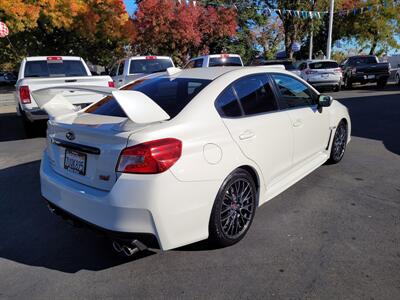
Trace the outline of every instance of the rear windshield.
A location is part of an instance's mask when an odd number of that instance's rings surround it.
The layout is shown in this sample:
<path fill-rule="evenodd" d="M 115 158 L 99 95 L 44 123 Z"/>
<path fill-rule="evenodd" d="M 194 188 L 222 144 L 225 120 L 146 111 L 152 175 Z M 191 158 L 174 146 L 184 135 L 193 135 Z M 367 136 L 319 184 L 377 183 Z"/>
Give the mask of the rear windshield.
<path fill-rule="evenodd" d="M 89 76 L 83 64 L 80 60 L 63 60 L 51 61 L 43 60 L 41 61 L 27 61 L 25 65 L 24 77 L 62 77 L 85 76 Z"/>
<path fill-rule="evenodd" d="M 336 62 L 332 62 L 326 61 L 328 62 L 320 62 L 310 63 L 309 65 L 310 69 L 328 69 L 339 68 L 339 66 Z"/>
<path fill-rule="evenodd" d="M 209 67 L 226 66 L 242 66 L 242 63 L 239 57 L 211 57 L 209 61 Z"/>
<path fill-rule="evenodd" d="M 130 74 L 142 73 L 147 74 L 166 71 L 167 68 L 172 67 L 173 67 L 171 60 L 167 59 L 138 59 L 136 60 L 131 60 L 130 64 L 129 73 Z"/>
<path fill-rule="evenodd" d="M 377 61 L 375 57 L 371 57 L 365 56 L 367 57 L 354 57 L 350 59 L 351 64 L 354 65 L 370 64 L 374 64 L 378 62 Z"/>
<path fill-rule="evenodd" d="M 147 79 L 135 81 L 131 84 L 124 87 L 120 90 L 132 90 L 139 91 L 145 94 L 161 107 L 172 119 L 205 87 L 212 81 L 210 80 L 206 80 L 186 78 L 175 78 L 157 77 L 155 78 Z M 108 96 L 86 110 L 87 113 L 120 117 L 126 117 L 126 115 L 113 96 Z"/>

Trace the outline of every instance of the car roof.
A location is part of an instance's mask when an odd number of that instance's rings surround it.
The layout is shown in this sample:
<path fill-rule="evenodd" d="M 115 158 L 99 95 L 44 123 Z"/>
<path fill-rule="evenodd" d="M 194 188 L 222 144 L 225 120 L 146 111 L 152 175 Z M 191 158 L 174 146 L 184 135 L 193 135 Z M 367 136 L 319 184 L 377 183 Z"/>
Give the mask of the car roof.
<path fill-rule="evenodd" d="M 209 57 L 212 58 L 217 57 L 221 57 L 222 55 L 226 55 L 230 57 L 239 57 L 240 59 L 240 55 L 238 54 L 234 54 L 222 53 L 220 54 L 212 54 L 200 56 L 191 58 L 190 60 L 198 59 L 203 58 Z"/>
<path fill-rule="evenodd" d="M 128 59 L 133 60 L 144 59 L 145 59 L 149 57 L 155 57 L 155 59 L 171 59 L 171 57 L 167 56 L 163 56 L 151 55 L 148 55 L 144 56 L 134 56 L 126 58 L 123 60 Z"/>
<path fill-rule="evenodd" d="M 336 62 L 335 60 L 323 59 L 318 59 L 316 60 L 307 60 L 308 63 L 325 62 Z"/>
<path fill-rule="evenodd" d="M 81 57 L 75 56 L 64 56 L 54 55 L 51 55 L 47 56 L 35 56 L 25 57 L 26 61 L 38 61 L 47 60 L 49 56 L 50 57 L 61 57 L 63 61 L 64 60 L 81 60 Z"/>
<path fill-rule="evenodd" d="M 213 80 L 225 74 L 233 71 L 242 70 L 249 70 L 253 69 L 255 71 L 260 71 L 260 68 L 264 68 L 266 72 L 280 72 L 284 71 L 284 67 L 281 65 L 272 65 L 270 66 L 253 66 L 245 67 L 237 66 L 215 67 L 198 68 L 186 69 L 182 69 L 178 72 L 168 75 L 165 71 L 162 76 L 168 76 L 172 78 L 188 78 L 209 80 Z"/>

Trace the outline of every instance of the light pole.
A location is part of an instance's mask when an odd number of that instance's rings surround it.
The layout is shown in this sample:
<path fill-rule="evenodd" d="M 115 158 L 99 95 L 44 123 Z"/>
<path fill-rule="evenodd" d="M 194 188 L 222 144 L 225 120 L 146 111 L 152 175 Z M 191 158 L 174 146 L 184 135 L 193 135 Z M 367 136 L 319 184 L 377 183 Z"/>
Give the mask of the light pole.
<path fill-rule="evenodd" d="M 329 26 L 328 33 L 327 50 L 326 55 L 327 59 L 331 59 L 332 33 L 333 24 L 334 6 L 334 0 L 330 0 L 329 17 Z"/>

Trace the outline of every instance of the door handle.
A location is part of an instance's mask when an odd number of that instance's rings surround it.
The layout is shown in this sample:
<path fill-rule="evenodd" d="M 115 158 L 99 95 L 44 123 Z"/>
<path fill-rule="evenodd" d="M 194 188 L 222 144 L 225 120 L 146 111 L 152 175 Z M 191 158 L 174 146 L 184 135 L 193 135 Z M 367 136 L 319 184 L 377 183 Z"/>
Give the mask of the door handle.
<path fill-rule="evenodd" d="M 246 131 L 239 135 L 239 139 L 242 140 L 250 139 L 251 138 L 255 137 L 255 133 L 254 132 L 250 130 L 246 130 Z"/>
<path fill-rule="evenodd" d="M 293 127 L 299 127 L 303 125 L 303 123 L 301 119 L 298 119 L 293 122 Z"/>

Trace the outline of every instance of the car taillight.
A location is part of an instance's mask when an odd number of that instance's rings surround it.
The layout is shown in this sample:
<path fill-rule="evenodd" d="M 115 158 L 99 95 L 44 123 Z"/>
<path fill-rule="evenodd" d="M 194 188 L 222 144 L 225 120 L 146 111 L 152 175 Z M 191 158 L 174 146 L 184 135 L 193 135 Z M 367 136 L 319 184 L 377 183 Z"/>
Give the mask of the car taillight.
<path fill-rule="evenodd" d="M 58 56 L 51 56 L 46 58 L 48 59 L 46 60 L 51 61 L 61 61 L 62 59 L 62 57 Z"/>
<path fill-rule="evenodd" d="M 20 100 L 22 104 L 27 104 L 31 103 L 31 100 L 29 88 L 28 86 L 21 86 L 19 89 L 20 96 Z"/>
<path fill-rule="evenodd" d="M 228 54 L 221 54 L 220 57 L 223 58 L 228 58 L 231 56 Z"/>
<path fill-rule="evenodd" d="M 157 56 L 146 56 L 146 59 L 149 60 L 153 60 L 157 59 Z"/>
<path fill-rule="evenodd" d="M 126 148 L 121 153 L 116 168 L 116 172 L 144 174 L 155 174 L 164 172 L 176 163 L 176 161 L 180 158 L 182 150 L 182 143 L 180 140 L 172 138 L 161 139 L 147 142 Z"/>
<path fill-rule="evenodd" d="M 115 84 L 114 81 L 110 81 L 109 80 L 108 85 L 110 88 L 115 88 Z"/>
<path fill-rule="evenodd" d="M 333 72 L 338 73 L 342 73 L 342 70 L 339 68 L 337 68 L 333 70 L 335 71 Z"/>

